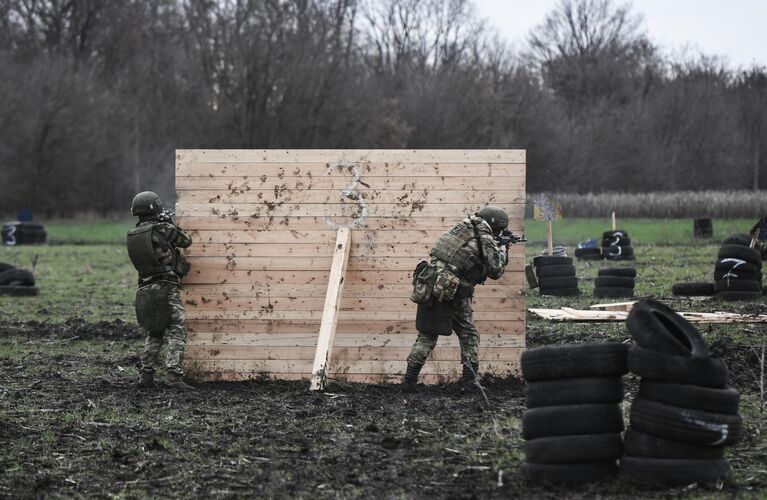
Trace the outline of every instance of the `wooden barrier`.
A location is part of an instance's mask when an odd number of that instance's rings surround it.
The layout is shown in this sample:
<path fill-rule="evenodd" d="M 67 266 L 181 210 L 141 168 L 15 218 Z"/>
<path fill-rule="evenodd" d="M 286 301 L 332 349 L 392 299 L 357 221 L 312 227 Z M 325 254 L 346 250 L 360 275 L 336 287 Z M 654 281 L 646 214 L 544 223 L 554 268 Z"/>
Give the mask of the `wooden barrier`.
<path fill-rule="evenodd" d="M 311 378 L 339 228 L 349 228 L 351 241 L 330 358 L 323 372 L 331 379 L 367 382 L 397 382 L 403 375 L 409 350 L 417 334 L 414 323 L 416 305 L 409 301 L 413 268 L 425 258 L 439 235 L 470 214 L 491 203 L 508 211 L 512 231 L 523 232 L 525 192 L 525 151 L 512 150 L 178 150 L 176 157 L 177 214 L 179 224 L 193 235 L 193 245 L 186 251 L 194 267 L 184 281 L 183 299 L 187 310 L 188 344 L 185 360 L 187 375 L 198 380 L 239 380 L 266 377 L 285 379 Z M 516 373 L 524 346 L 523 245 L 514 245 L 506 275 L 476 288 L 475 320 L 481 335 L 481 372 L 503 376 Z M 421 374 L 424 382 L 441 382 L 458 378 L 461 368 L 457 337 L 442 337 Z"/>

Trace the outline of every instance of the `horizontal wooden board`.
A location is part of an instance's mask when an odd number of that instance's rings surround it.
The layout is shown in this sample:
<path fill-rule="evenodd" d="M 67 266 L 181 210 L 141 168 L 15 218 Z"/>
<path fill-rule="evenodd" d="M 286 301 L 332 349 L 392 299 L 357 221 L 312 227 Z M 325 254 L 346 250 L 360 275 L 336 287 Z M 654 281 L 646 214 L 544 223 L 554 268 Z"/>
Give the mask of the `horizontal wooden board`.
<path fill-rule="evenodd" d="M 207 372 L 202 371 L 196 374 L 195 380 L 208 383 L 240 381 L 254 381 L 267 383 L 272 380 L 299 381 L 308 381 L 311 374 L 281 373 L 225 372 L 227 371 Z M 400 384 L 402 380 L 402 374 L 354 374 L 334 373 L 327 377 L 329 382 L 373 384 L 383 385 Z M 462 373 L 452 370 L 449 374 L 420 374 L 418 383 L 429 384 L 445 384 L 458 382 Z M 521 378 L 521 373 L 518 365 L 512 365 L 511 371 L 487 372 L 481 371 L 480 375 L 488 373 L 494 376 Z"/>
<path fill-rule="evenodd" d="M 279 217 L 269 216 L 247 217 L 219 215 L 202 217 L 179 217 L 177 222 L 186 231 L 241 231 L 245 233 L 242 237 L 236 237 L 234 241 L 249 242 L 246 238 L 255 232 L 260 232 L 259 241 L 266 243 L 275 242 L 290 242 L 290 237 L 299 238 L 305 231 L 324 231 L 329 234 L 336 234 L 334 229 L 328 227 L 327 223 L 323 217 Z M 444 217 L 397 218 L 393 217 L 367 217 L 363 223 L 352 232 L 352 241 L 356 242 L 362 233 L 367 239 L 367 231 L 381 232 L 402 231 L 433 231 L 437 236 L 465 218 L 469 214 L 452 214 Z M 510 220 L 509 229 L 517 234 L 523 232 L 524 222 L 522 218 Z"/>
<path fill-rule="evenodd" d="M 316 346 L 319 323 L 303 332 L 237 333 L 211 333 L 190 331 L 187 341 L 187 345 L 204 346 L 210 347 L 217 346 L 246 347 L 264 349 L 271 347 L 307 347 Z M 340 347 L 376 348 L 395 347 L 412 347 L 417 337 L 417 332 L 414 328 L 411 333 L 349 333 L 349 329 L 356 324 L 347 324 L 343 330 L 337 331 L 333 346 Z M 525 347 L 524 336 L 510 334 L 520 332 L 506 331 L 502 334 L 498 333 L 493 334 L 482 331 L 482 323 L 476 325 L 480 332 L 480 347 L 485 348 Z M 456 334 L 449 336 L 440 336 L 438 346 L 448 348 L 459 348 L 459 341 Z M 360 324 L 360 328 L 365 328 L 365 324 Z"/>
<path fill-rule="evenodd" d="M 276 320 L 265 319 L 243 320 L 200 319 L 188 318 L 187 329 L 195 339 L 206 339 L 216 343 L 247 343 L 257 341 L 259 335 L 282 335 L 311 334 L 315 337 L 319 330 L 320 320 L 286 320 L 282 319 Z M 370 337 L 370 342 L 374 344 L 384 336 L 387 341 L 395 336 L 410 335 L 413 340 L 418 333 L 413 317 L 400 320 L 382 320 L 340 321 L 337 327 L 337 335 L 362 335 Z M 489 320 L 475 319 L 474 323 L 480 334 L 482 342 L 501 342 L 503 338 L 524 338 L 524 317 L 508 320 Z M 452 342 L 455 336 L 440 338 L 440 343 Z"/>
<path fill-rule="evenodd" d="M 323 311 L 277 311 L 269 309 L 263 310 L 204 310 L 197 308 L 191 308 L 185 312 L 187 319 L 227 320 L 321 320 Z M 365 321 L 388 320 L 399 321 L 406 320 L 415 321 L 415 308 L 411 310 L 395 311 L 342 311 L 339 315 L 339 321 Z M 524 317 L 524 312 L 489 312 L 477 311 L 474 315 L 475 319 L 510 321 L 521 321 Z"/>
<path fill-rule="evenodd" d="M 346 175 L 350 177 L 387 176 L 442 177 L 504 177 L 513 176 L 520 177 L 525 175 L 525 165 L 495 162 L 475 163 L 446 163 L 386 162 L 306 162 L 299 165 L 295 163 L 211 162 L 204 163 L 194 162 L 178 162 L 176 169 L 176 176 L 196 177 L 211 176 L 220 177 L 257 177 L 262 175 L 282 177 L 304 177 L 311 178 L 334 175 Z"/>
<path fill-rule="evenodd" d="M 283 150 L 271 149 L 258 150 L 246 149 L 220 149 L 216 150 L 188 149 L 178 149 L 176 153 L 176 164 L 211 162 L 228 162 L 232 163 L 243 162 L 251 163 L 260 162 L 273 163 L 277 162 L 292 163 L 340 162 L 344 161 L 361 162 L 416 162 L 423 163 L 430 162 L 453 163 L 526 163 L 526 150 L 494 149 L 453 150 L 449 149 L 430 150 L 420 149 L 387 149 L 357 150 L 287 149 Z"/>
<path fill-rule="evenodd" d="M 221 310 L 225 309 L 229 311 L 251 310 L 278 311 L 322 311 L 324 306 L 324 296 L 302 298 L 290 297 L 268 297 L 256 298 L 203 296 L 200 300 L 190 298 L 184 299 L 184 304 L 193 306 L 197 310 Z M 373 297 L 367 298 L 346 298 L 341 299 L 339 305 L 340 311 L 401 311 L 412 309 L 415 315 L 416 305 L 406 297 L 390 298 Z M 522 295 L 518 294 L 515 298 L 486 299 L 476 302 L 473 307 L 475 312 L 491 311 L 495 312 L 512 311 L 525 311 L 525 305 Z"/>
<path fill-rule="evenodd" d="M 333 204 L 352 203 L 354 199 L 337 190 L 304 189 L 300 190 L 253 189 L 243 192 L 236 190 L 218 190 L 205 189 L 201 190 L 178 190 L 176 198 L 176 203 L 250 203 L 254 204 L 273 203 L 322 203 Z M 365 190 L 358 193 L 359 197 L 369 203 L 399 204 L 404 205 L 409 203 L 472 204 L 516 204 L 525 203 L 526 195 L 524 189 L 503 191 L 433 191 L 425 190 L 418 192 L 412 191 L 379 191 Z"/>
<path fill-rule="evenodd" d="M 328 284 L 328 271 L 288 271 L 230 270 L 223 269 L 207 270 L 193 269 L 183 280 L 184 285 L 207 284 L 248 284 L 260 286 L 271 284 L 306 284 L 319 283 Z M 370 285 L 405 284 L 412 284 L 412 272 L 396 271 L 349 271 L 346 275 L 345 284 L 366 284 Z M 496 284 L 515 285 L 521 285 L 521 272 L 504 274 L 499 280 L 492 281 Z"/>
<path fill-rule="evenodd" d="M 485 206 L 485 203 L 471 205 L 463 204 L 446 205 L 435 203 L 422 204 L 415 201 L 404 205 L 396 204 L 361 204 L 357 202 L 339 204 L 269 204 L 255 205 L 251 204 L 197 203 L 176 203 L 176 213 L 182 217 L 226 215 L 231 216 L 239 216 L 310 217 L 328 217 L 327 225 L 332 228 L 334 224 L 348 224 L 361 225 L 368 216 L 375 217 L 439 217 L 448 214 L 468 214 L 475 213 Z M 524 216 L 525 205 L 521 203 L 514 205 L 499 205 L 506 211 L 510 218 L 520 218 Z"/>
<path fill-rule="evenodd" d="M 234 284 L 229 285 L 194 285 L 186 286 L 182 291 L 182 299 L 193 299 L 200 302 L 214 298 L 235 297 L 322 297 L 326 291 L 327 284 L 290 285 L 282 284 L 268 284 L 263 286 Z M 344 288 L 342 298 L 375 298 L 408 297 L 412 291 L 412 285 L 382 285 L 376 286 L 347 284 Z M 512 298 L 518 296 L 516 287 L 512 285 L 497 285 L 495 281 L 489 281 L 484 285 L 475 286 L 475 298 Z M 518 272 L 520 281 L 522 272 Z"/>
<path fill-rule="evenodd" d="M 415 194 L 425 191 L 478 191 L 496 193 L 507 191 L 518 192 L 525 189 L 525 178 L 521 176 L 493 177 L 448 177 L 366 176 L 358 181 L 349 176 L 335 175 L 312 177 L 285 177 L 261 175 L 256 177 L 245 176 L 231 177 L 206 176 L 202 177 L 176 177 L 176 190 L 226 190 L 231 193 L 238 192 L 244 195 L 247 191 L 268 189 L 279 191 L 296 190 L 334 190 L 338 192 L 352 190 L 359 192 L 392 190 L 397 191 L 407 191 Z"/>
<path fill-rule="evenodd" d="M 225 345 L 211 346 L 188 345 L 185 350 L 184 359 L 195 360 L 314 360 L 316 345 L 315 338 L 315 345 L 288 347 L 264 347 Z M 336 364 L 351 363 L 359 361 L 397 361 L 406 360 L 412 349 L 408 346 L 397 347 L 393 346 L 376 347 L 372 346 L 346 346 L 334 343 L 332 358 Z M 515 347 L 480 347 L 479 355 L 483 362 L 503 361 L 516 359 L 520 346 Z M 460 361 L 460 347 L 447 347 L 437 346 L 429 356 L 428 361 Z"/>
<path fill-rule="evenodd" d="M 219 372 L 260 373 L 293 373 L 302 374 L 311 372 L 313 360 L 212 360 L 190 359 L 185 361 L 185 371 L 188 376 L 195 378 L 197 373 Z M 400 360 L 365 360 L 352 362 L 331 360 L 329 370 L 330 374 L 368 374 L 373 373 L 403 375 L 406 368 L 406 359 Z M 426 363 L 422 369 L 421 374 L 444 374 L 459 373 L 463 370 L 459 359 L 452 361 L 431 361 Z M 482 366 L 482 373 L 489 373 L 508 374 L 517 370 L 520 353 L 514 359 L 484 362 Z"/>

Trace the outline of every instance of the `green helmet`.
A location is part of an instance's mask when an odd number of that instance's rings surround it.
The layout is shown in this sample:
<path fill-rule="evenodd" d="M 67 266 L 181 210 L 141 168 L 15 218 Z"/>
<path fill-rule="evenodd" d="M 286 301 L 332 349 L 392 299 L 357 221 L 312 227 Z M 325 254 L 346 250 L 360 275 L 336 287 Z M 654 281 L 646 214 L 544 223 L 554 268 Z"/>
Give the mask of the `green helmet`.
<path fill-rule="evenodd" d="M 132 215 L 137 216 L 157 215 L 162 211 L 163 207 L 162 201 L 156 193 L 149 191 L 145 191 L 136 195 L 132 201 L 131 210 Z"/>
<path fill-rule="evenodd" d="M 491 227 L 494 232 L 498 232 L 508 227 L 509 218 L 506 212 L 502 209 L 496 206 L 488 205 L 476 213 L 477 216 L 485 220 Z"/>

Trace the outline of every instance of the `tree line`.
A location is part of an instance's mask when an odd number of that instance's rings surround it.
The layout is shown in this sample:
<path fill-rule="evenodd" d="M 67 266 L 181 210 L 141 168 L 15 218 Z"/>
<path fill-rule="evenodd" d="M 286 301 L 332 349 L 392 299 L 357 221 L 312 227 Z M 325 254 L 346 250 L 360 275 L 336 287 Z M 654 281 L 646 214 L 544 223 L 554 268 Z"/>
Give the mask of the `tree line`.
<path fill-rule="evenodd" d="M 608 0 L 563 0 L 529 33 L 526 46 L 514 51 L 477 16 L 472 0 L 5 0 L 0 1 L 0 196 L 0 214 L 12 215 L 20 207 L 30 207 L 39 215 L 64 217 L 90 212 L 100 215 L 126 214 L 133 192 L 151 188 L 172 199 L 175 148 L 523 148 L 528 150 L 528 191 L 593 192 L 760 189 L 765 187 L 763 150 L 767 144 L 767 73 L 763 67 L 737 68 L 705 55 L 670 58 L 644 33 L 641 18 L 628 6 Z"/>

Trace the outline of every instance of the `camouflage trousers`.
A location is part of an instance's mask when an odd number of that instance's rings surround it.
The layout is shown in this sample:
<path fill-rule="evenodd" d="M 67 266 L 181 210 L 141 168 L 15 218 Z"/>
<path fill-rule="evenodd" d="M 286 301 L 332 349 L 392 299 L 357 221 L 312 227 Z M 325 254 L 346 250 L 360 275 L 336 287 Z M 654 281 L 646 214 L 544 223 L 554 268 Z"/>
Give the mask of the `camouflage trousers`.
<path fill-rule="evenodd" d="M 479 363 L 478 351 L 480 338 L 477 330 L 473 322 L 472 311 L 472 297 L 467 297 L 454 302 L 454 311 L 451 319 L 452 323 L 452 328 L 458 336 L 461 350 L 461 364 L 470 363 L 474 365 Z M 438 336 L 420 332 L 407 359 L 408 363 L 420 366 L 424 364 L 429 355 L 437 344 Z"/>
<path fill-rule="evenodd" d="M 168 350 L 165 363 L 168 373 L 183 375 L 183 359 L 186 342 L 186 333 L 184 308 L 181 299 L 179 286 L 171 283 L 161 282 L 151 284 L 146 286 L 163 292 L 167 300 L 167 306 L 170 310 L 170 323 L 164 331 L 149 331 L 140 358 L 142 372 L 154 373 L 159 364 L 160 353 L 164 337 L 168 341 Z"/>

